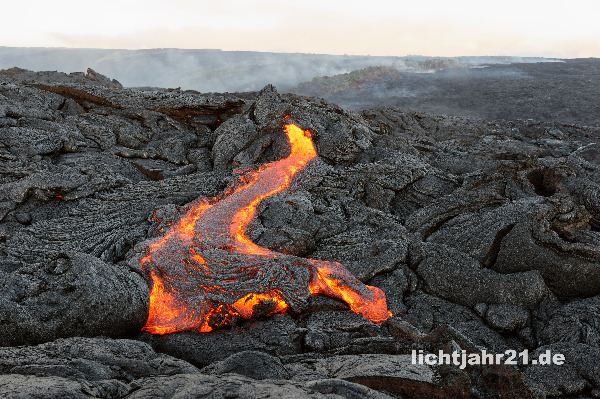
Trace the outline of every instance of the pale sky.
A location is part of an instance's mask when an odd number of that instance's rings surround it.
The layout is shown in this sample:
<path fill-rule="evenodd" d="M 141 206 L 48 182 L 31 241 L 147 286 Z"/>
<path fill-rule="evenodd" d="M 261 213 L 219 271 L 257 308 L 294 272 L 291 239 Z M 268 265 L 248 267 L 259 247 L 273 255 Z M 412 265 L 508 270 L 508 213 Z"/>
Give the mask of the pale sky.
<path fill-rule="evenodd" d="M 3 2 L 0 8 L 4 17 L 0 26 L 0 46 L 70 47 L 136 49 L 163 48 L 214 49 L 338 54 L 402 56 L 412 54 L 436 56 L 490 55 L 537 56 L 569 58 L 582 57 L 600 57 L 600 3 L 595 0 L 546 1 L 508 0 L 490 2 L 483 0 L 414 0 L 410 2 L 385 0 L 296 0 L 224 0 L 218 1 L 196 0 L 107 0 L 94 2 L 77 0 L 19 0 Z"/>

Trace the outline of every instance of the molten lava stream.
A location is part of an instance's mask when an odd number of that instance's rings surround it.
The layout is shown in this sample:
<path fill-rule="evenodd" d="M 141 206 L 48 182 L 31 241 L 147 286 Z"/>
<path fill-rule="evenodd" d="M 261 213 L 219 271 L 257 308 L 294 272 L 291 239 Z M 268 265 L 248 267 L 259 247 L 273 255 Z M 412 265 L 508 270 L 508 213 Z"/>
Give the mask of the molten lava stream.
<path fill-rule="evenodd" d="M 268 315 L 283 312 L 290 306 L 298 310 L 309 294 L 324 294 L 346 301 L 352 310 L 379 324 L 390 316 L 383 292 L 375 287 L 366 286 L 356 279 L 340 263 L 305 259 L 271 251 L 254 244 L 246 235 L 246 229 L 254 217 L 259 203 L 264 199 L 288 188 L 294 175 L 317 155 L 309 131 L 304 131 L 292 123 L 283 127 L 291 147 L 290 155 L 284 159 L 266 165 L 245 175 L 246 182 L 218 200 L 197 200 L 189 205 L 186 212 L 169 230 L 165 236 L 147 242 L 145 250 L 140 253 L 139 261 L 153 283 L 150 295 L 149 318 L 144 329 L 150 333 L 161 334 L 190 329 L 207 332 L 218 326 L 227 324 L 239 317 L 247 319 L 258 313 Z"/>

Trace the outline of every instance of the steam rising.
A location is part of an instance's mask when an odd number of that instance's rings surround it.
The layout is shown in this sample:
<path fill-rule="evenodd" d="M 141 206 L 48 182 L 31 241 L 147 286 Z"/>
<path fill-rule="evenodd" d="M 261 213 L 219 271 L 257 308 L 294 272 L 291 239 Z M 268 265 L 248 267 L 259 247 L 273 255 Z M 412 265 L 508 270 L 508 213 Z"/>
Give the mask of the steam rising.
<path fill-rule="evenodd" d="M 161 87 L 189 89 L 205 92 L 217 92 L 256 91 L 268 84 L 273 84 L 282 91 L 319 76 L 331 76 L 373 66 L 389 66 L 402 71 L 410 67 L 411 62 L 422 61 L 429 57 L 418 56 L 390 57 L 333 55 L 293 53 L 275 53 L 240 51 L 163 49 L 141 50 L 117 50 L 50 48 L 18 48 L 0 47 L 0 69 L 18 67 L 35 71 L 54 70 L 67 73 L 92 69 L 111 78 L 117 79 L 126 87 Z M 540 61 L 536 58 L 498 57 L 459 57 L 454 59 L 463 64 Z"/>

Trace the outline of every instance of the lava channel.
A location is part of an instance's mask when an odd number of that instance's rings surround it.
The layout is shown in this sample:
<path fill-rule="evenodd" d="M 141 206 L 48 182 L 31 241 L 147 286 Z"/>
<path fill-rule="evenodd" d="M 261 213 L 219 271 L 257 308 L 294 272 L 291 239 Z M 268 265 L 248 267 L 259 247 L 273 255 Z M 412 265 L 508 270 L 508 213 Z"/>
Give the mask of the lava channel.
<path fill-rule="evenodd" d="M 173 224 L 164 236 L 143 242 L 134 261 L 139 262 L 151 281 L 149 316 L 144 330 L 154 334 L 163 334 L 186 330 L 211 331 L 216 327 L 229 324 L 241 318 L 247 319 L 259 315 L 267 316 L 286 311 L 288 307 L 301 312 L 311 294 L 323 294 L 346 301 L 351 310 L 378 324 L 389 317 L 384 293 L 378 288 L 365 285 L 352 276 L 340 263 L 307 259 L 268 250 L 253 243 L 246 235 L 246 230 L 256 213 L 258 204 L 265 198 L 287 189 L 296 173 L 317 155 L 309 131 L 292 124 L 283 126 L 291 148 L 289 157 L 262 166 L 258 170 L 247 172 L 236 187 L 213 200 L 202 198 L 187 205 L 179 220 Z"/>

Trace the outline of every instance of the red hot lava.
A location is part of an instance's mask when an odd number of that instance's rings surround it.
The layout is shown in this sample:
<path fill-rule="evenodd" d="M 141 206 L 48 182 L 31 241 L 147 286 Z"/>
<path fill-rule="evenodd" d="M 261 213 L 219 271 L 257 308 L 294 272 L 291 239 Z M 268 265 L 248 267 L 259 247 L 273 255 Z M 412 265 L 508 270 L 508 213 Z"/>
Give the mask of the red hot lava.
<path fill-rule="evenodd" d="M 149 241 L 137 259 L 153 281 L 150 297 L 149 317 L 144 330 L 157 335 L 191 329 L 209 333 L 214 327 L 228 324 L 241 317 L 247 319 L 257 315 L 270 315 L 285 311 L 289 306 L 300 311 L 310 294 L 324 294 L 345 301 L 353 311 L 378 324 L 392 315 L 387 309 L 384 293 L 380 289 L 362 284 L 339 263 L 306 259 L 271 251 L 254 244 L 246 235 L 247 226 L 255 216 L 258 204 L 265 198 L 287 189 L 296 173 L 317 155 L 309 132 L 289 123 L 283 127 L 291 148 L 290 155 L 284 159 L 265 165 L 243 176 L 244 181 L 230 192 L 212 200 L 200 199 L 189 204 L 182 216 L 163 237 Z"/>

